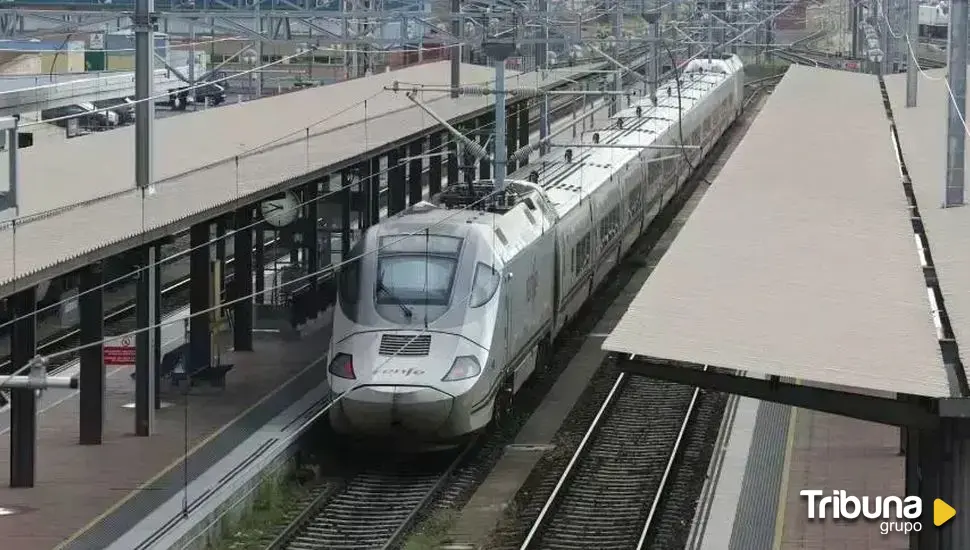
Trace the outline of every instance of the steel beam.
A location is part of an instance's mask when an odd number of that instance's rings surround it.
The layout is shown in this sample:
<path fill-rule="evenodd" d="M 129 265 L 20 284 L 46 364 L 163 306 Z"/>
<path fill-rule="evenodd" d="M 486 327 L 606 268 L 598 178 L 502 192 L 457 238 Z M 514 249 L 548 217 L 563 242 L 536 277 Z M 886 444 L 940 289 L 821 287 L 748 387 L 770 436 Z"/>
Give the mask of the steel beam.
<path fill-rule="evenodd" d="M 937 415 L 924 404 L 898 401 L 894 399 L 789 383 L 776 380 L 766 380 L 729 373 L 729 369 L 717 369 L 704 371 L 694 366 L 657 362 L 642 358 L 631 358 L 626 354 L 613 354 L 620 370 L 632 374 L 704 388 L 802 408 L 806 408 L 872 422 L 923 429 L 937 429 L 940 423 Z"/>

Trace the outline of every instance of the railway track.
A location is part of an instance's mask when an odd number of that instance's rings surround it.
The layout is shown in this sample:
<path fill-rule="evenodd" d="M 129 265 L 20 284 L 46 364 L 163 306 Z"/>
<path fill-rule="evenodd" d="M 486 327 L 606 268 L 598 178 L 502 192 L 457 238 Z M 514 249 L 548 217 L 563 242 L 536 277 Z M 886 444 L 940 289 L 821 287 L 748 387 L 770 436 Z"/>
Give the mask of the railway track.
<path fill-rule="evenodd" d="M 479 446 L 479 440 L 474 440 L 457 451 L 441 452 L 433 456 L 423 455 L 393 458 L 390 462 L 366 466 L 359 471 L 347 476 L 346 480 L 320 491 L 289 524 L 280 535 L 266 545 L 266 550 L 315 550 L 320 549 L 389 550 L 401 544 L 404 537 L 450 480 L 460 466 L 465 463 Z"/>
<path fill-rule="evenodd" d="M 672 383 L 618 373 L 612 361 L 607 360 L 599 370 L 556 438 L 556 448 L 539 461 L 517 496 L 509 514 L 493 534 L 488 548 L 506 550 L 570 549 L 629 550 L 668 550 L 684 546 L 690 525 L 683 520 L 693 516 L 696 499 L 702 488 L 725 402 L 724 396 Z M 736 127 L 727 134 L 693 175 L 695 185 L 715 176 L 745 133 Z M 759 109 L 756 103 L 782 76 L 775 75 L 746 83 L 745 112 L 739 122 L 752 119 Z M 671 226 L 682 225 L 704 192 L 704 187 L 692 192 L 687 206 L 678 209 Z M 656 263 L 672 239 L 665 233 L 649 253 Z"/>
<path fill-rule="evenodd" d="M 636 550 L 644 549 L 664 500 L 674 470 L 683 464 L 684 437 L 690 424 L 698 419 L 700 389 L 620 373 L 603 403 L 592 420 L 590 426 L 521 545 L 519 550 L 590 548 Z"/>

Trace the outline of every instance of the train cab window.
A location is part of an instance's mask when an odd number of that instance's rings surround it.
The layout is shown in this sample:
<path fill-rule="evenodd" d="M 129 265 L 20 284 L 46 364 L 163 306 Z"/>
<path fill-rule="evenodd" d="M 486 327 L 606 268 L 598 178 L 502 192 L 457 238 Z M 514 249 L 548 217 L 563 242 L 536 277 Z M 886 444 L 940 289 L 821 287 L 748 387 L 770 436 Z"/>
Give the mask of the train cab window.
<path fill-rule="evenodd" d="M 409 236 L 397 235 L 380 238 L 381 249 L 378 255 L 375 291 L 375 298 L 378 305 L 420 304 L 425 305 L 448 305 L 455 276 L 462 239 L 454 237 L 435 235 L 417 235 Z"/>
<path fill-rule="evenodd" d="M 472 292 L 469 299 L 469 306 L 472 308 L 477 308 L 489 302 L 497 291 L 500 280 L 500 274 L 492 267 L 483 263 L 477 263 L 472 284 Z"/>

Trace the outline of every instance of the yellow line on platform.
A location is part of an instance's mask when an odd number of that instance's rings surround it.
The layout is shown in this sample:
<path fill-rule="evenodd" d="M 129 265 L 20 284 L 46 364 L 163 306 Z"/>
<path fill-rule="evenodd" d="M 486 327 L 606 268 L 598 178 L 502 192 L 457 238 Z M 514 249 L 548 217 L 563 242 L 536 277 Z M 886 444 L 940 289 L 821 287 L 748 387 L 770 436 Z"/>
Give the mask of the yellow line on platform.
<path fill-rule="evenodd" d="M 87 524 L 53 549 L 62 550 L 93 528 L 104 519 L 114 513 L 135 496 L 143 491 L 181 464 L 196 452 L 246 415 L 281 391 L 290 384 L 286 383 L 281 385 L 250 406 L 240 413 L 229 422 L 225 424 L 191 448 L 186 455 L 180 456 L 150 479 L 141 484 Z M 313 361 L 297 373 L 293 378 L 298 378 L 325 359 L 326 354 Z"/>
<path fill-rule="evenodd" d="M 795 436 L 796 419 L 798 409 L 795 407 L 791 407 L 783 467 L 782 477 L 780 485 L 777 511 L 775 523 L 775 530 L 772 550 L 780 550 L 783 540 L 787 504 L 789 493 L 788 488 L 790 467 L 792 458 Z M 796 383 L 801 383 L 799 379 Z"/>

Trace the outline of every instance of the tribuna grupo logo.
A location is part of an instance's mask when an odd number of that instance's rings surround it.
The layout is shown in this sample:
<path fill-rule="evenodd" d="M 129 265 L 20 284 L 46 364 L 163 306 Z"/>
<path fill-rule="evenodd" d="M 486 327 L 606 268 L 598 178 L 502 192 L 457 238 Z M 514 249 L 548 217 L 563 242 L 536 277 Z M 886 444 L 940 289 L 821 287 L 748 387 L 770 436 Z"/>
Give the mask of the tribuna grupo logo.
<path fill-rule="evenodd" d="M 895 532 L 907 534 L 914 531 L 918 532 L 923 529 L 920 520 L 923 510 L 922 499 L 914 496 L 902 497 L 892 496 L 886 497 L 850 496 L 843 490 L 833 490 L 829 496 L 822 496 L 826 493 L 821 490 L 802 490 L 799 494 L 807 499 L 809 520 L 833 518 L 838 519 L 855 520 L 861 517 L 869 521 L 878 522 L 881 534 L 886 535 Z"/>

